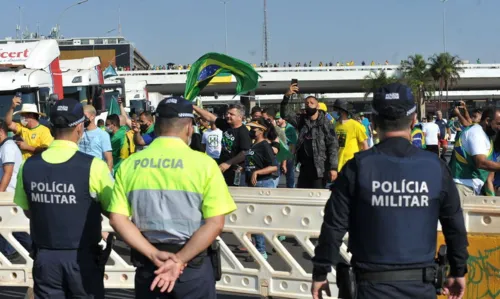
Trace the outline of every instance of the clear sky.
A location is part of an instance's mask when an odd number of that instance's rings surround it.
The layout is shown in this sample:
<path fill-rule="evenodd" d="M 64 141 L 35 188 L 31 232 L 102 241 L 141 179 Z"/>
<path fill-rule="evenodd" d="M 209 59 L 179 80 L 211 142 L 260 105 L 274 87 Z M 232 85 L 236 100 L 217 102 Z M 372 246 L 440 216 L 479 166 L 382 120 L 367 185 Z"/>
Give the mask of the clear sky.
<path fill-rule="evenodd" d="M 271 63 L 296 62 L 331 62 L 354 60 L 358 65 L 363 59 L 368 63 L 372 60 L 382 63 L 387 59 L 392 63 L 397 63 L 411 54 L 420 53 L 427 56 L 443 50 L 443 3 L 439 0 L 268 0 L 269 57 Z M 122 32 L 152 64 L 162 64 L 170 62 L 182 64 L 191 63 L 208 51 L 224 52 L 225 46 L 224 5 L 220 0 L 89 0 L 88 2 L 70 9 L 61 16 L 61 32 L 66 37 L 79 37 L 102 36 L 108 31 L 118 27 L 119 5 L 121 9 Z M 482 63 L 500 62 L 500 23 L 498 19 L 500 0 L 450 0 L 445 3 L 446 9 L 446 43 L 448 51 L 472 62 L 480 57 Z M 228 43 L 229 54 L 252 63 L 261 63 L 263 58 L 263 0 L 230 0 L 227 5 Z M 23 6 L 22 23 L 35 32 L 38 22 L 41 34 L 48 35 L 51 27 L 55 26 L 62 11 L 74 2 L 73 0 L 0 0 L 2 4 L 2 17 L 0 21 L 0 37 L 15 36 L 15 29 L 20 20 L 18 6 Z"/>

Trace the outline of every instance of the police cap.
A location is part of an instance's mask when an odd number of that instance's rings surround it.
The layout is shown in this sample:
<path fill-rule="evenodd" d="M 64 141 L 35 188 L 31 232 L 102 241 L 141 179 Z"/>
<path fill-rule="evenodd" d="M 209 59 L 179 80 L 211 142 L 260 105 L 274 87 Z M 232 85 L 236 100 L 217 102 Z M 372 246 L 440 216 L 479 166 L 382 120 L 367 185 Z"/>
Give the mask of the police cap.
<path fill-rule="evenodd" d="M 59 128 L 61 129 L 74 127 L 79 124 L 84 122 L 85 118 L 84 111 L 82 104 L 78 101 L 74 99 L 69 98 L 67 99 L 57 100 L 55 104 L 51 107 L 50 118 L 50 123 L 53 128 Z"/>
<path fill-rule="evenodd" d="M 374 114 L 386 119 L 394 120 L 402 118 L 410 115 L 416 111 L 416 105 L 412 91 L 408 86 L 398 83 L 394 83 L 383 86 L 374 92 L 372 106 Z"/>
<path fill-rule="evenodd" d="M 162 100 L 158 105 L 155 112 L 156 117 L 163 118 L 194 118 L 193 110 L 193 106 L 191 102 L 187 100 L 182 97 L 169 97 Z"/>

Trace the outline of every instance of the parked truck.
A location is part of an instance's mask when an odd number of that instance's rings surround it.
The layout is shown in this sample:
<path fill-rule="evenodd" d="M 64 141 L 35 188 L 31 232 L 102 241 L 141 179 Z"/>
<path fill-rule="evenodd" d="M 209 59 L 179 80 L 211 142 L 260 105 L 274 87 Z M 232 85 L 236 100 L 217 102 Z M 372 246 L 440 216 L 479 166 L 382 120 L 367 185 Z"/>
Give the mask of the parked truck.
<path fill-rule="evenodd" d="M 14 96 L 18 92 L 22 93 L 22 102 L 36 104 L 40 112 L 48 114 L 52 102 L 58 99 L 62 99 L 64 95 L 63 90 L 63 81 L 61 72 L 59 59 L 60 53 L 58 45 L 55 40 L 43 40 L 35 42 L 17 43 L 14 42 L 0 45 L 0 117 L 4 116 L 10 107 Z M 15 110 L 19 110 L 21 106 L 18 106 Z"/>

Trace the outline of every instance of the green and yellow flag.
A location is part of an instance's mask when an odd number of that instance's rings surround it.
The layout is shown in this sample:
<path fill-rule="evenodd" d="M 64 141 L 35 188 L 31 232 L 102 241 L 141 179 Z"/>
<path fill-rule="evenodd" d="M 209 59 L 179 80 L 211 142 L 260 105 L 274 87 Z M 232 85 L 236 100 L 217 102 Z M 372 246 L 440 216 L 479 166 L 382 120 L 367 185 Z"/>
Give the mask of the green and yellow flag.
<path fill-rule="evenodd" d="M 224 74 L 224 77 L 230 74 L 234 76 L 237 80 L 236 95 L 244 94 L 257 88 L 259 75 L 251 65 L 245 62 L 223 54 L 217 53 L 207 53 L 198 59 L 192 66 L 187 74 L 187 78 L 184 97 L 192 102 L 195 98 L 200 94 L 201 90 L 207 86 L 214 77 Z"/>

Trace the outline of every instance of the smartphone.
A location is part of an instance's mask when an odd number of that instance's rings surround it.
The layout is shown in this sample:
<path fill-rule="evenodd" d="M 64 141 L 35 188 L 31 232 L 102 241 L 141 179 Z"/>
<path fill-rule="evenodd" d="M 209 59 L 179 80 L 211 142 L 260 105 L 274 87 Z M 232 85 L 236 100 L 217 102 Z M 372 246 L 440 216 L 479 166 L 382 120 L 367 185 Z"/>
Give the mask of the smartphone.
<path fill-rule="evenodd" d="M 298 79 L 292 79 L 291 82 L 291 84 L 298 84 Z"/>
<path fill-rule="evenodd" d="M 16 92 L 15 96 L 21 98 L 22 98 L 22 93 L 20 92 Z"/>
<path fill-rule="evenodd" d="M 14 135 L 13 138 L 14 141 L 24 141 L 22 137 L 18 135 Z"/>
<path fill-rule="evenodd" d="M 461 103 L 459 102 L 455 102 L 455 107 L 460 107 L 461 105 Z"/>

